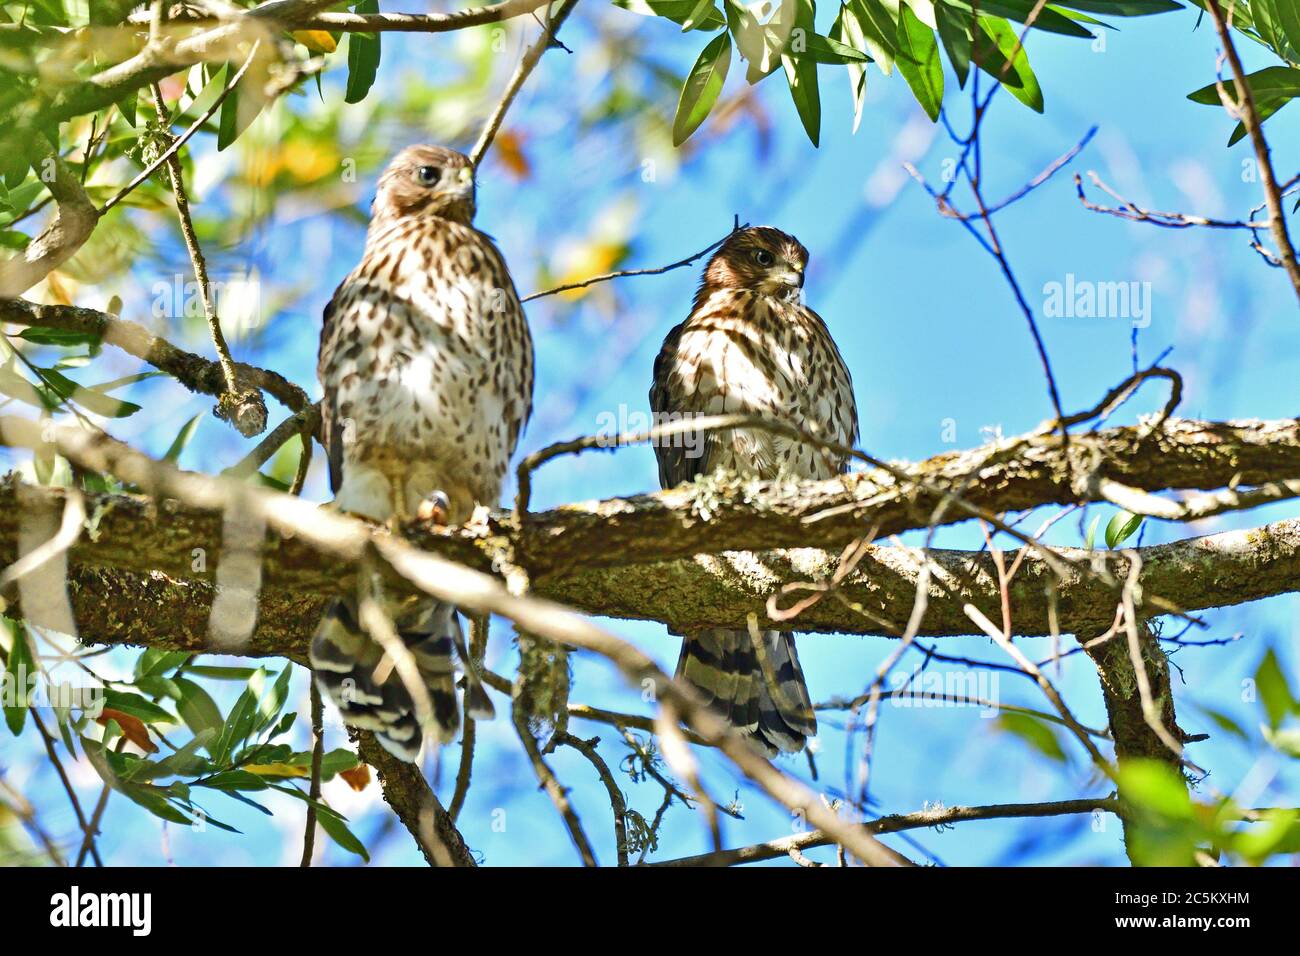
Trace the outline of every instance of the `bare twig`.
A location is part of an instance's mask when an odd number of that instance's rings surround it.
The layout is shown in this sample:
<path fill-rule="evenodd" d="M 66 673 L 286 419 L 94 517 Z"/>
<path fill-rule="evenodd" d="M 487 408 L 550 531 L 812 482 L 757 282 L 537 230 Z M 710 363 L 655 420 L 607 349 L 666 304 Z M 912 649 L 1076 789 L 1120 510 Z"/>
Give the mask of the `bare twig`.
<path fill-rule="evenodd" d="M 591 285 L 616 279 L 635 276 L 658 275 L 690 265 L 719 247 L 735 232 L 743 228 L 747 228 L 747 224 L 742 227 L 737 216 L 733 229 L 729 233 L 700 251 L 688 257 L 661 267 L 615 271 L 542 291 L 536 292 L 524 297 L 521 301 L 526 302 L 531 300 L 587 287 Z"/>
<path fill-rule="evenodd" d="M 224 378 L 226 387 L 218 402 L 218 413 L 247 438 L 259 433 L 266 428 L 267 410 L 261 395 L 257 390 L 241 386 L 212 298 L 212 290 L 205 258 L 198 243 L 189 209 L 189 201 L 183 179 L 183 170 L 178 156 L 173 152 L 166 160 L 183 238 L 190 258 L 209 331 Z M 152 88 L 158 120 L 165 131 L 170 126 L 170 118 L 159 87 L 155 82 Z"/>
<path fill-rule="evenodd" d="M 485 124 L 469 155 L 471 163 L 476 169 L 481 163 L 516 96 L 548 48 L 552 47 L 554 38 L 576 4 L 577 0 L 562 0 L 559 7 L 545 18 L 541 34 L 527 50 L 514 72 L 493 112 Z"/>
<path fill-rule="evenodd" d="M 313 742 L 311 764 L 311 774 L 305 824 L 303 850 L 300 866 L 305 868 L 311 866 L 314 852 L 317 822 L 316 803 L 321 797 L 321 768 L 324 750 L 323 719 L 323 701 L 313 674 L 308 673 L 311 715 L 311 729 Z"/>
<path fill-rule="evenodd" d="M 1272 164 L 1269 146 L 1264 136 L 1254 95 L 1247 81 L 1244 67 L 1233 42 L 1228 24 L 1219 0 L 1206 0 L 1205 6 L 1212 18 L 1235 79 L 1235 102 L 1230 105 L 1238 114 L 1252 141 L 1270 215 L 1271 228 L 1277 251 L 1298 298 L 1300 298 L 1300 268 L 1290 236 L 1282 203 L 1282 191 Z"/>
<path fill-rule="evenodd" d="M 628 864 L 628 845 L 626 825 L 626 802 L 608 765 L 600 755 L 596 748 L 600 738 L 584 740 L 566 732 L 556 735 L 556 743 L 569 746 L 581 753 L 593 766 L 606 789 L 613 814 L 618 865 L 625 868 Z"/>

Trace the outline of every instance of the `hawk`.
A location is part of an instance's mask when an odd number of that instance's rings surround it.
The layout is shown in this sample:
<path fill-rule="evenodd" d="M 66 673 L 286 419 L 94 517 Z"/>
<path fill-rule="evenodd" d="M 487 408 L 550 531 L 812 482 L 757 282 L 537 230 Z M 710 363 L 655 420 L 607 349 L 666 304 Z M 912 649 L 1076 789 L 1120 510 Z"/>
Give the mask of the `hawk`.
<path fill-rule="evenodd" d="M 731 413 L 760 415 L 790 423 L 812 434 L 850 447 L 857 442 L 858 422 L 850 374 L 823 320 L 802 302 L 802 290 L 809 253 L 797 239 L 773 227 L 746 227 L 731 234 L 707 264 L 688 319 L 670 331 L 656 360 L 649 401 L 656 420 Z M 792 633 L 771 630 L 758 633 L 758 645 L 747 630 L 714 628 L 684 635 L 676 674 L 699 692 L 712 708 L 769 755 L 800 750 L 817 729 Z M 656 448 L 661 486 L 667 488 L 721 469 L 759 478 L 827 479 L 845 471 L 848 461 L 819 447 L 757 428 L 704 432 L 692 450 L 661 441 Z"/>
<path fill-rule="evenodd" d="M 328 454 L 331 483 L 339 510 L 384 523 L 422 516 L 450 524 L 463 523 L 478 505 L 496 505 L 507 466 L 531 411 L 534 347 L 508 267 L 492 239 L 474 227 L 475 181 L 471 160 L 456 151 L 420 144 L 401 151 L 380 177 L 361 263 L 339 285 L 324 313 L 317 371 L 322 385 L 322 440 Z M 309 651 L 318 681 L 350 725 L 371 730 L 391 753 L 413 762 L 424 739 L 412 694 L 378 643 L 362 626 L 361 602 L 375 585 L 362 573 L 356 595 L 334 600 L 327 608 Z M 473 717 L 491 716 L 491 704 L 472 671 L 456 609 L 450 604 L 423 597 L 379 602 L 412 656 L 428 692 L 437 740 L 453 740 L 460 723 L 452 662 L 453 647 L 466 669 L 466 711 Z"/>

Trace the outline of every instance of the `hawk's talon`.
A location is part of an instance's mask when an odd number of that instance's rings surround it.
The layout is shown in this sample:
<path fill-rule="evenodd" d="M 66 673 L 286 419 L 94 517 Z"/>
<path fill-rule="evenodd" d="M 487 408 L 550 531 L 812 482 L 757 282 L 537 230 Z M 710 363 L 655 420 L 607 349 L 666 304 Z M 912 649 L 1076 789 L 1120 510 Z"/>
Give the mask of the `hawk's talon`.
<path fill-rule="evenodd" d="M 449 498 L 444 492 L 436 491 L 421 500 L 417 508 L 417 519 L 438 526 L 447 526 L 449 517 Z"/>

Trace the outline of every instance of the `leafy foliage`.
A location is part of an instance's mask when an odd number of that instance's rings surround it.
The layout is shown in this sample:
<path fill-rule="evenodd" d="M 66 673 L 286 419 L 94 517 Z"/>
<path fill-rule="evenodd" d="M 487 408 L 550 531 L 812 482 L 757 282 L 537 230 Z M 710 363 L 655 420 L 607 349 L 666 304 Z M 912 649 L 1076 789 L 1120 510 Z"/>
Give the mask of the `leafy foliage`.
<path fill-rule="evenodd" d="M 1162 761 L 1132 761 L 1120 768 L 1119 794 L 1131 809 L 1130 849 L 1136 862 L 1146 865 L 1184 866 L 1196 865 L 1199 854 L 1257 866 L 1276 856 L 1300 852 L 1300 810 L 1289 808 L 1255 810 L 1227 796 L 1198 800 L 1181 774 Z M 1282 759 L 1300 760 L 1300 704 L 1274 651 L 1267 650 L 1253 678 L 1262 717 L 1259 745 L 1234 719 L 1214 711 L 1204 711 L 1214 723 L 1257 753 L 1271 745 Z"/>
<path fill-rule="evenodd" d="M 1042 7 L 1035 16 L 1033 0 L 995 0 L 977 5 L 960 0 L 849 0 L 841 3 L 830 31 L 824 35 L 816 31 L 816 0 L 760 0 L 747 6 L 738 0 L 723 0 L 723 11 L 710 0 L 613 0 L 619 7 L 678 23 L 684 31 L 722 31 L 705 46 L 684 85 L 674 125 L 674 144 L 684 142 L 699 126 L 719 97 L 733 45 L 721 39 L 729 34 L 747 67 L 746 80 L 753 85 L 783 66 L 793 102 L 810 141 L 816 146 L 820 137 L 821 112 L 817 73 L 819 63 L 846 67 L 854 97 L 854 129 L 859 125 L 866 80 L 865 63 L 874 62 L 886 76 L 897 68 L 926 114 L 937 121 L 945 92 L 944 70 L 939 51 L 941 45 L 961 87 L 965 87 L 971 63 L 1003 82 L 1018 100 L 1038 112 L 1043 112 L 1044 98 L 1021 41 L 1021 30 L 1034 29 L 1090 40 L 1094 30 L 1110 26 L 1089 14 L 1124 17 L 1162 13 L 1182 8 L 1175 0 L 1074 0 Z"/>
<path fill-rule="evenodd" d="M 1236 0 L 1231 6 L 1231 26 L 1244 36 L 1263 46 L 1285 62 L 1286 66 L 1271 66 L 1247 75 L 1246 79 L 1262 124 L 1300 94 L 1300 7 L 1292 0 Z M 1222 108 L 1218 80 L 1190 93 L 1188 98 L 1197 103 Z M 1240 99 L 1235 80 L 1224 77 L 1222 86 L 1226 95 L 1235 101 Z M 1229 147 L 1242 139 L 1247 133 L 1244 123 L 1238 122 L 1228 140 Z M 1191 0 L 1204 9 L 1207 0 Z"/>
<path fill-rule="evenodd" d="M 84 688 L 94 705 L 53 707 L 60 738 L 70 757 L 76 759 L 80 750 L 107 786 L 162 820 L 179 825 L 238 831 L 209 812 L 206 795 L 219 794 L 272 816 L 264 798 L 276 793 L 314 805 L 322 828 L 344 849 L 366 858 L 366 850 L 339 813 L 292 782 L 311 776 L 312 753 L 295 749 L 281 740 L 294 726 L 297 714 L 285 711 L 293 666 L 287 663 L 274 678 L 265 668 L 211 667 L 196 664 L 193 654 L 148 649 L 139 654 L 130 681 L 104 681 L 98 688 Z M 14 688 L 20 673 L 26 674 L 25 688 L 33 689 L 38 675 L 50 680 L 35 658 L 28 643 L 37 639 L 22 623 L 0 617 L 0 629 L 9 635 L 6 687 Z M 323 754 L 320 779 L 327 780 L 360 766 L 358 756 L 343 748 Z M 6 701 L 4 713 L 11 734 L 22 734 L 29 702 L 23 692 Z M 213 681 L 242 683 L 242 690 L 225 715 L 205 685 Z M 172 743 L 180 729 L 189 730 L 189 741 Z"/>

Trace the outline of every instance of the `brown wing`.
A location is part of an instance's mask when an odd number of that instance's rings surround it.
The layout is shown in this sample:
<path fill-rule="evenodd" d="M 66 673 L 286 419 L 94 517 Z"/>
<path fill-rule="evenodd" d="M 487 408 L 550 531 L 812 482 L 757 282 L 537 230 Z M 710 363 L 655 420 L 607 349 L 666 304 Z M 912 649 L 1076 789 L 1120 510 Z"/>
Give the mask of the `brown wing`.
<path fill-rule="evenodd" d="M 342 430 L 338 426 L 338 416 L 333 389 L 325 373 L 329 351 L 335 347 L 339 333 L 338 324 L 340 320 L 338 305 L 340 293 L 349 280 L 345 278 L 336 289 L 324 311 L 318 358 L 318 374 L 323 386 L 323 396 L 321 402 L 321 442 L 327 454 L 331 491 L 337 492 L 342 482 L 343 442 Z"/>
<path fill-rule="evenodd" d="M 686 323 L 682 322 L 669 332 L 654 363 L 653 380 L 649 395 L 649 403 L 656 424 L 669 420 L 668 416 L 691 411 L 683 408 L 680 399 L 681 384 L 677 369 L 679 341 Z M 710 471 L 708 441 L 706 435 L 703 453 L 693 456 L 687 454 L 688 442 L 667 440 L 656 442 L 654 446 L 657 459 L 661 488 L 671 488 Z M 696 435 L 689 447 L 700 448 L 700 436 Z"/>
<path fill-rule="evenodd" d="M 838 440 L 847 446 L 856 447 L 860 436 L 858 416 L 851 373 L 824 321 L 814 310 L 804 307 L 818 330 L 817 340 L 827 353 L 828 392 L 833 395 L 835 404 L 832 410 L 842 426 Z M 850 460 L 846 457 L 840 464 L 840 472 L 848 471 Z M 827 432 L 834 436 L 834 428 Z"/>

